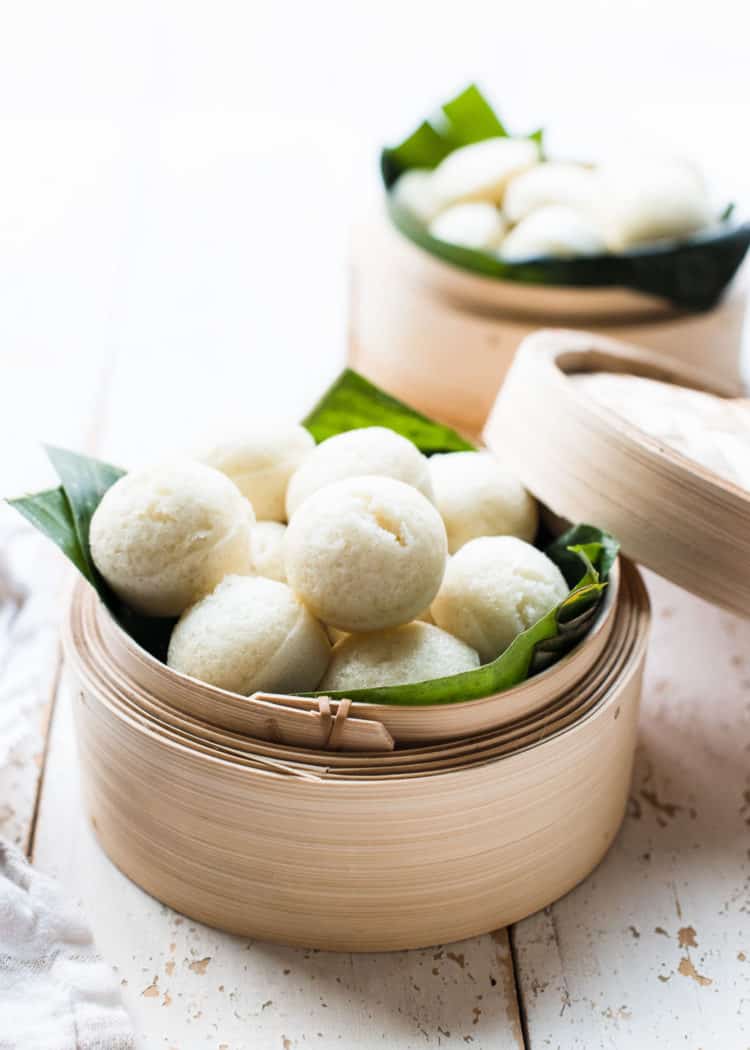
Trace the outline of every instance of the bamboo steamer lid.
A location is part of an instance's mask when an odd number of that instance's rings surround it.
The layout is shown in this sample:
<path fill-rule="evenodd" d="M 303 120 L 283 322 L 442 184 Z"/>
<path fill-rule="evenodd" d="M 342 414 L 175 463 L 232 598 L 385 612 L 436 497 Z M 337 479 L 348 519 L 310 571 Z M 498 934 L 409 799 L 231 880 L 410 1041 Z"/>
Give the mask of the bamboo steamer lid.
<path fill-rule="evenodd" d="M 573 688 L 589 674 L 610 641 L 620 589 L 620 566 L 615 562 L 598 616 L 584 639 L 555 664 L 517 686 L 500 693 L 456 704 L 401 706 L 356 702 L 345 705 L 302 697 L 257 693 L 249 697 L 223 690 L 178 673 L 144 650 L 116 623 L 90 587 L 82 581 L 74 592 L 70 620 L 72 634 L 71 661 L 78 662 L 80 653 L 93 647 L 100 655 L 100 664 L 110 685 L 137 692 L 145 704 L 153 696 L 168 698 L 169 707 L 190 719 L 262 740 L 272 740 L 292 746 L 350 751 L 389 751 L 395 746 L 408 746 L 457 739 L 504 726 L 545 708 L 551 694 Z"/>
<path fill-rule="evenodd" d="M 750 617 L 750 493 L 669 447 L 611 411 L 580 389 L 570 376 L 584 372 L 616 372 L 649 378 L 730 398 L 734 390 L 681 363 L 605 337 L 576 331 L 552 330 L 537 332 L 523 341 L 484 429 L 485 443 L 512 464 L 526 486 L 559 517 L 594 521 L 617 536 L 625 554 L 692 592 L 735 613 Z"/>

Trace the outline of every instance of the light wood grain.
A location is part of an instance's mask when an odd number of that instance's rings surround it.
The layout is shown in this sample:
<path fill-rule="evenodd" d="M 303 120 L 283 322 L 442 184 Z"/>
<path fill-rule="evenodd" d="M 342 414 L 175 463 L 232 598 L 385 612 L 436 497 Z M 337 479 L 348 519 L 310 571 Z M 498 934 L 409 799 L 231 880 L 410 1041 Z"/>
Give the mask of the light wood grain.
<path fill-rule="evenodd" d="M 0 555 L 10 582 L 8 593 L 0 593 L 0 723 L 9 727 L 17 741 L 10 763 L 0 770 L 0 833 L 26 850 L 31 841 L 47 733 L 60 666 L 59 627 L 66 604 L 65 589 L 70 577 L 66 563 L 59 553 L 10 507 L 0 501 Z M 0 498 L 18 495 L 56 483 L 53 473 L 39 443 L 44 440 L 81 448 L 91 446 L 108 373 L 108 360 L 81 355 L 75 363 L 53 357 L 9 356 L 3 364 L 0 427 Z"/>
<path fill-rule="evenodd" d="M 520 986 L 532 1047 L 640 1049 L 644 1047 L 744 1047 L 750 1040 L 750 804 L 750 625 L 650 574 L 649 585 L 654 601 L 654 626 L 644 696 L 644 708 L 631 802 L 623 830 L 607 858 L 584 884 L 561 901 L 518 925 L 513 932 Z"/>

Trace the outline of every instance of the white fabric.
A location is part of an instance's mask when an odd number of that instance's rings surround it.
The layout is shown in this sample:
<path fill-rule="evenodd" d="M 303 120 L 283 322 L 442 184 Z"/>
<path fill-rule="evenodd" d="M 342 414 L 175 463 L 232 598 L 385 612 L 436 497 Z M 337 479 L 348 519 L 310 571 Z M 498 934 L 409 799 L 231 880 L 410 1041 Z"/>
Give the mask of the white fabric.
<path fill-rule="evenodd" d="M 112 970 L 97 956 L 88 928 L 78 907 L 68 900 L 54 880 L 33 870 L 19 851 L 0 840 L 0 1050 L 133 1050 L 135 1045 L 130 1021 L 121 1003 L 117 983 Z"/>

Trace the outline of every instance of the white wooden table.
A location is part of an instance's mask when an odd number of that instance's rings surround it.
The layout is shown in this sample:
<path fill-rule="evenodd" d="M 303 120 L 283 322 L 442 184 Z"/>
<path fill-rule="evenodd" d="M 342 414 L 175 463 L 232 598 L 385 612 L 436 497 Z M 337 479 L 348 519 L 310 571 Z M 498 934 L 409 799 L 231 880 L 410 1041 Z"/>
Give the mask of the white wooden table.
<path fill-rule="evenodd" d="M 0 536 L 16 577 L 28 594 L 14 617 L 0 610 L 0 706 L 15 703 L 30 734 L 11 767 L 0 774 L 0 833 L 20 843 L 39 867 L 58 876 L 86 908 L 101 952 L 115 967 L 144 1048 L 255 1050 L 414 1048 L 642 1050 L 746 1050 L 750 1045 L 750 626 L 650 576 L 654 621 L 631 803 L 619 838 L 595 874 L 563 900 L 514 927 L 464 943 L 389 955 L 326 955 L 251 942 L 204 928 L 150 899 L 116 870 L 99 849 L 80 806 L 74 735 L 56 635 L 70 578 L 60 554 L 0 505 Z M 210 152 L 195 125 L 184 129 L 178 120 L 154 139 L 154 167 L 142 181 L 121 179 L 117 147 L 99 127 L 68 127 L 63 140 L 78 135 L 65 195 L 43 181 L 25 189 L 27 206 L 13 256 L 0 256 L 0 279 L 7 295 L 0 320 L 0 494 L 15 494 L 53 482 L 37 446 L 40 439 L 93 452 L 129 468 L 189 442 L 213 423 L 280 411 L 297 419 L 339 368 L 343 357 L 345 222 L 330 224 L 331 209 L 308 208 L 304 233 L 315 262 L 289 280 L 289 256 L 267 198 L 298 188 L 278 136 L 273 159 L 238 150 L 232 121 L 211 125 Z M 347 180 L 315 152 L 309 123 L 288 133 L 297 151 L 308 134 L 307 201 L 328 200 Z"/>
<path fill-rule="evenodd" d="M 0 703 L 24 701 L 25 717 L 35 733 L 9 771 L 0 776 L 0 832 L 22 844 L 41 868 L 57 875 L 86 907 L 101 953 L 118 969 L 124 997 L 146 1047 L 292 1050 L 297 1047 L 471 1047 L 481 1050 L 516 1048 L 743 1048 L 750 1045 L 750 626 L 649 575 L 654 621 L 632 798 L 622 831 L 606 860 L 579 888 L 558 903 L 512 928 L 461 944 L 392 955 L 331 955 L 282 948 L 221 934 L 175 914 L 139 890 L 111 865 L 96 843 L 80 805 L 74 731 L 56 637 L 68 572 L 56 551 L 3 507 L 0 520 L 12 569 L 28 595 L 13 620 L 0 619 Z M 65 361 L 28 355 L 6 363 L 3 388 L 9 407 L 0 424 L 3 493 L 21 490 L 49 480 L 31 434 L 134 463 L 174 437 L 206 399 L 222 396 L 228 411 L 273 397 L 261 379 L 255 389 L 249 364 L 215 349 L 212 362 L 236 378 L 227 393 L 206 376 L 204 359 L 182 359 L 180 377 L 161 414 L 163 384 L 177 366 L 176 356 L 152 357 L 146 350 Z M 295 382 L 291 411 L 298 414 L 320 385 L 312 368 Z M 30 409 L 41 375 L 46 395 Z M 292 356 L 281 362 L 291 372 Z"/>

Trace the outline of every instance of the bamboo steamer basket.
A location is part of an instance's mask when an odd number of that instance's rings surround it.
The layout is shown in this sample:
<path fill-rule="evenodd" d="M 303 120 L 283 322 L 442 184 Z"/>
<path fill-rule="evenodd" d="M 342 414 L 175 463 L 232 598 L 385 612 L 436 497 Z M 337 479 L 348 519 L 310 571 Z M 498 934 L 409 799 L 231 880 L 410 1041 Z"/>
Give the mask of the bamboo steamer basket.
<path fill-rule="evenodd" d="M 626 559 L 618 559 L 595 624 L 581 643 L 561 661 L 516 688 L 479 701 L 413 708 L 258 694 L 248 698 L 218 690 L 172 671 L 139 648 L 116 624 L 87 584 L 76 588 L 64 633 L 66 664 L 73 683 L 84 797 L 96 833 L 113 863 L 149 893 L 195 919 L 243 935 L 320 949 L 364 951 L 418 947 L 472 936 L 518 920 L 566 893 L 597 865 L 618 830 L 627 800 L 649 623 L 648 599 L 637 569 Z M 488 427 L 488 445 L 504 439 Z"/>
<path fill-rule="evenodd" d="M 531 492 L 544 495 L 545 503 L 556 516 L 595 521 L 618 537 L 626 554 L 701 597 L 740 615 L 750 616 L 750 493 L 658 441 L 582 392 L 570 378 L 575 373 L 601 371 L 633 374 L 708 392 L 721 397 L 731 397 L 733 389 L 701 371 L 647 351 L 592 334 L 561 330 L 540 332 L 524 340 L 484 430 L 488 445 L 501 449 Z"/>
<path fill-rule="evenodd" d="M 747 292 L 736 279 L 716 308 L 702 313 L 679 309 L 659 297 L 623 288 L 593 288 L 531 285 L 485 277 L 465 271 L 429 254 L 398 231 L 381 205 L 360 222 L 353 236 L 349 309 L 349 364 L 384 388 L 423 411 L 473 435 L 480 433 L 521 340 L 541 327 L 566 326 L 589 330 L 636 343 L 706 371 L 737 394 L 741 386 L 740 356 Z"/>
<path fill-rule="evenodd" d="M 92 601 L 74 600 L 64 640 L 73 681 L 84 794 L 96 833 L 113 862 L 147 891 L 193 918 L 243 935 L 333 950 L 392 950 L 462 939 L 515 921 L 566 893 L 598 863 L 614 837 L 624 813 L 631 770 L 649 615 L 646 593 L 636 569 L 624 561 L 609 640 L 584 679 L 548 696 L 547 706 L 498 728 L 446 743 L 366 753 L 288 747 L 184 717 L 164 696 L 147 705 L 140 693 L 112 680 L 104 656 L 105 634 L 85 634 Z"/>

